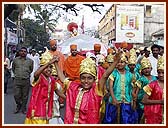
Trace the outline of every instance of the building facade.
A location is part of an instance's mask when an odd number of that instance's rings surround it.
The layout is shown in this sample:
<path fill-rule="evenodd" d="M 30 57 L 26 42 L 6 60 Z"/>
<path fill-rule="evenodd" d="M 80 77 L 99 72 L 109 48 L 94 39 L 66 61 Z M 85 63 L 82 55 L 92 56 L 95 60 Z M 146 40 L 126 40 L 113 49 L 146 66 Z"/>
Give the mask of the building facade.
<path fill-rule="evenodd" d="M 140 20 L 143 20 L 144 28 L 142 32 L 143 36 L 143 45 L 145 42 L 145 45 L 149 45 L 152 43 L 157 42 L 156 38 L 154 39 L 152 34 L 162 29 L 164 34 L 164 26 L 165 4 L 163 3 L 152 3 L 148 4 L 144 3 L 146 4 L 112 4 L 112 5 L 103 17 L 99 22 L 98 28 L 99 36 L 102 42 L 107 43 L 110 47 L 116 40 L 116 24 L 118 25 L 118 23 L 116 23 L 116 14 L 117 16 L 116 9 L 117 5 L 130 6 L 134 6 L 135 8 L 139 6 L 144 7 L 144 18 Z M 137 43 L 137 45 L 142 45 L 142 42 L 141 44 Z M 161 38 L 163 39 L 165 38 Z M 161 40 L 163 41 L 165 40 Z"/>

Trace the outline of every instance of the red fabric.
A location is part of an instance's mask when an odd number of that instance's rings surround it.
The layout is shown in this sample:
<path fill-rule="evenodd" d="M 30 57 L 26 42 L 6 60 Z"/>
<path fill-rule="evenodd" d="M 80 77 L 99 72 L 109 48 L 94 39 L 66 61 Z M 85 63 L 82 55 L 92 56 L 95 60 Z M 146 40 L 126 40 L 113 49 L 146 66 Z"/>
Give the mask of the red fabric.
<path fill-rule="evenodd" d="M 70 23 L 69 23 L 67 27 L 68 31 L 72 32 L 74 29 L 74 28 L 78 29 L 78 25 L 76 23 L 72 22 Z"/>
<path fill-rule="evenodd" d="M 29 104 L 27 113 L 26 117 L 29 118 L 30 118 L 34 115 L 32 115 L 32 110 L 35 110 L 34 117 L 38 117 L 47 118 L 47 117 L 51 118 L 52 116 L 53 100 L 54 91 L 55 81 L 53 77 L 49 77 L 51 78 L 51 90 L 49 94 L 49 99 L 48 96 L 48 92 L 49 84 L 44 75 L 40 75 L 38 82 L 37 84 L 36 82 L 36 85 L 32 87 L 32 92 Z M 48 105 L 46 108 L 46 104 L 48 100 Z M 46 114 L 47 112 L 47 116 Z"/>
<path fill-rule="evenodd" d="M 127 43 L 128 45 L 126 49 L 129 50 L 132 48 L 133 48 L 133 44 L 131 43 Z M 114 43 L 115 46 L 118 50 L 119 46 L 121 49 L 121 43 Z"/>
<path fill-rule="evenodd" d="M 78 124 L 98 124 L 99 122 L 100 117 L 99 113 L 100 105 L 102 98 L 102 97 L 97 95 L 95 91 L 96 84 L 94 83 L 91 89 L 84 93 L 82 99 L 79 110 L 79 115 Z M 80 88 L 81 90 L 81 85 L 74 82 L 71 82 L 66 94 L 66 108 L 64 122 L 66 124 L 73 124 L 74 122 L 75 109 L 76 99 L 78 95 L 79 91 Z"/>
<path fill-rule="evenodd" d="M 100 80 L 105 71 L 105 69 L 101 66 L 99 65 L 97 68 L 98 76 L 98 80 Z"/>
<path fill-rule="evenodd" d="M 146 119 L 146 123 L 149 124 L 158 124 L 162 123 L 162 119 L 163 115 L 162 111 L 163 107 L 162 109 L 163 106 L 159 104 L 155 104 L 157 105 L 144 105 L 144 115 Z M 159 86 L 158 81 L 154 81 L 149 84 L 149 85 L 152 90 L 152 93 L 150 97 L 149 98 L 149 99 L 154 100 L 162 100 L 163 93 L 163 89 Z"/>
<path fill-rule="evenodd" d="M 89 52 L 94 53 L 95 55 L 95 51 L 93 50 L 84 50 L 77 53 L 80 55 L 86 57 L 86 53 Z"/>

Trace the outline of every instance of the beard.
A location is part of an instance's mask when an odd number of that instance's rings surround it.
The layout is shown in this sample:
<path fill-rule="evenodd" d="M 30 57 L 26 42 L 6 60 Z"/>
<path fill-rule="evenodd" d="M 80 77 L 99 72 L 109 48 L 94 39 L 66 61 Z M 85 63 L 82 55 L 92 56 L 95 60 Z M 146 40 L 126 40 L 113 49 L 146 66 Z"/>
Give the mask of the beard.
<path fill-rule="evenodd" d="M 56 51 L 57 48 L 56 47 L 52 47 L 51 49 L 52 51 Z"/>

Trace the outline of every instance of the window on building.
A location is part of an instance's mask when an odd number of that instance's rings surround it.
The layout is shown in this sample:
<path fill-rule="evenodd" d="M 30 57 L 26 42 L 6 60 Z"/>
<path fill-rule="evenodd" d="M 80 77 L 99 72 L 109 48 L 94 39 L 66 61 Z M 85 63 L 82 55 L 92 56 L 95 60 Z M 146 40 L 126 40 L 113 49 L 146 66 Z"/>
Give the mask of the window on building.
<path fill-rule="evenodd" d="M 148 17 L 152 17 L 151 10 L 152 6 L 150 5 L 146 5 L 145 16 Z"/>

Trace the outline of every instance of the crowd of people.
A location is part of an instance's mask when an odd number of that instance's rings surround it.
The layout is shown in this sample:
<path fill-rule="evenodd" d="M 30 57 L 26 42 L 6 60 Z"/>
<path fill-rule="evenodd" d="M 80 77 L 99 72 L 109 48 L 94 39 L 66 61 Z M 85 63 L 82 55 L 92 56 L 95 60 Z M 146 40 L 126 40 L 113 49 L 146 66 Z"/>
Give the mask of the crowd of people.
<path fill-rule="evenodd" d="M 7 94 L 7 84 L 9 77 L 13 77 L 14 91 L 14 97 L 16 104 L 15 114 L 21 112 L 26 115 L 25 124 L 160 124 L 164 123 L 164 53 L 164 47 L 154 44 L 149 47 L 144 47 L 127 49 L 127 44 L 121 44 L 119 49 L 113 47 L 107 49 L 107 56 L 101 54 L 101 44 L 94 44 L 93 50 L 82 55 L 77 50 L 77 44 L 70 44 L 70 55 L 66 56 L 57 50 L 57 40 L 50 40 L 50 49 L 46 51 L 40 56 L 34 48 L 30 54 L 28 54 L 27 48 L 23 47 L 19 50 L 19 54 L 13 58 L 11 65 L 8 58 L 4 56 L 4 93 Z M 60 106 L 65 104 L 65 110 L 64 119 L 61 118 L 60 110 Z M 28 108 L 26 108 L 28 99 L 30 85 L 32 86 L 32 90 Z"/>

